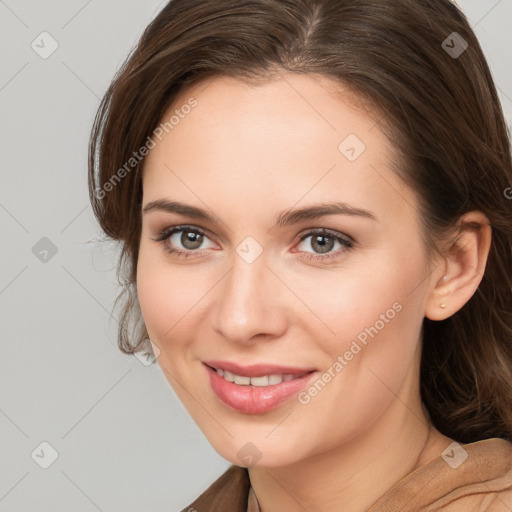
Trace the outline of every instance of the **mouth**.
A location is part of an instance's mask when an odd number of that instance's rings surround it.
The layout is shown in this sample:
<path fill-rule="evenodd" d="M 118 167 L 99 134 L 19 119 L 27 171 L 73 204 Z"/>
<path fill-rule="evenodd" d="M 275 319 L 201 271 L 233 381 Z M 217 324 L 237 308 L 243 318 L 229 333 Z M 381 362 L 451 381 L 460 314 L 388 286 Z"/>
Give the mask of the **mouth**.
<path fill-rule="evenodd" d="M 298 379 L 314 371 L 312 370 L 297 374 L 291 373 L 271 373 L 258 376 L 239 375 L 223 368 L 218 368 L 208 365 L 207 366 L 225 380 L 234 384 L 242 386 L 264 387 L 278 385 L 284 382 L 288 382 L 292 380 Z"/>
<path fill-rule="evenodd" d="M 272 410 L 290 399 L 305 387 L 318 374 L 317 370 L 305 368 L 296 368 L 274 365 L 262 364 L 243 367 L 234 363 L 209 361 L 203 363 L 206 370 L 211 388 L 223 404 L 234 410 L 247 414 L 260 414 Z"/>

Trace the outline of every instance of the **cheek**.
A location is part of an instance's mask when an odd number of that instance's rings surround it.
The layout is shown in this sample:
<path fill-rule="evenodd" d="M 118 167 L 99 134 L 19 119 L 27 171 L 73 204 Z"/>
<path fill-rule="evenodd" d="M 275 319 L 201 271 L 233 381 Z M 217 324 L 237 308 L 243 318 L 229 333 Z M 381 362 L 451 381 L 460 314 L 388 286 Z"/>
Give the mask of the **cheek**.
<path fill-rule="evenodd" d="M 355 265 L 349 264 L 345 267 L 332 272 L 305 273 L 288 276 L 288 282 L 294 282 L 294 291 L 310 309 L 307 315 L 308 322 L 303 324 L 306 329 L 317 332 L 316 338 L 327 340 L 325 347 L 327 352 L 338 354 L 350 349 L 352 341 L 357 340 L 362 347 L 375 337 L 384 338 L 386 332 L 393 333 L 389 340 L 389 344 L 399 344 L 404 337 L 397 335 L 402 329 L 407 328 L 411 321 L 421 319 L 422 289 L 416 285 L 421 283 L 425 276 L 420 256 L 414 258 L 415 251 L 410 251 L 406 258 L 397 250 L 362 259 Z M 409 337 L 405 331 L 405 338 Z"/>
<path fill-rule="evenodd" d="M 370 279 L 363 293 L 358 286 L 344 288 L 345 294 L 338 294 L 338 300 L 330 304 L 331 314 L 323 318 L 337 334 L 313 337 L 312 331 L 309 339 L 316 339 L 317 349 L 321 349 L 323 362 L 322 369 L 327 384 L 314 383 L 298 397 L 301 405 L 295 419 L 301 418 L 305 425 L 311 425 L 311 418 L 322 418 L 323 425 L 338 425 L 337 429 L 319 430 L 318 442 L 325 443 L 326 449 L 345 437 L 349 438 L 373 424 L 387 409 L 400 391 L 415 361 L 422 318 L 407 285 L 398 280 L 393 287 L 389 286 L 382 288 L 378 279 Z"/>
<path fill-rule="evenodd" d="M 179 295 L 184 296 L 178 279 L 169 282 L 168 270 L 154 248 L 147 247 L 145 243 L 141 243 L 137 268 L 137 293 L 142 315 L 151 339 L 161 348 L 164 339 L 172 330 L 179 317 L 180 309 L 183 303 L 177 300 Z"/>
<path fill-rule="evenodd" d="M 184 330 L 197 328 L 197 322 L 190 320 L 201 311 L 201 301 L 206 295 L 211 287 L 205 273 L 198 271 L 191 274 L 189 266 L 170 265 L 167 259 L 167 255 L 163 249 L 148 248 L 141 244 L 137 269 L 137 293 L 143 318 L 151 340 L 157 343 L 161 349 L 166 351 L 179 346 L 179 340 L 192 339 Z"/>
<path fill-rule="evenodd" d="M 366 271 L 351 269 L 338 277 L 332 274 L 316 284 L 314 290 L 303 285 L 304 300 L 322 321 L 315 320 L 311 327 L 303 323 L 305 329 L 310 329 L 310 338 L 320 340 L 325 369 L 332 368 L 334 373 L 341 378 L 334 378 L 342 386 L 349 385 L 357 390 L 351 395 L 359 401 L 366 400 L 375 393 L 368 394 L 369 389 L 373 389 L 379 376 L 392 389 L 397 389 L 409 368 L 419 341 L 423 316 L 424 289 L 419 285 L 426 275 L 420 246 L 406 251 L 391 251 L 365 264 Z"/>

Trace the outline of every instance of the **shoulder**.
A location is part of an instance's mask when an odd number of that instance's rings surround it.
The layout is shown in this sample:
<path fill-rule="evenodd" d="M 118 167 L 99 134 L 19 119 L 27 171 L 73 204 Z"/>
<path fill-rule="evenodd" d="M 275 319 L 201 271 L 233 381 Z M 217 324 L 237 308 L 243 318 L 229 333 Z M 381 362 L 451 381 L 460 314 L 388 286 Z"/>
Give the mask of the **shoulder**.
<path fill-rule="evenodd" d="M 503 490 L 494 492 L 490 491 L 481 491 L 472 495 L 468 495 L 455 499 L 445 506 L 440 509 L 444 512 L 510 512 L 512 509 L 512 489 L 505 489 Z"/>
<path fill-rule="evenodd" d="M 512 512 L 512 443 L 499 438 L 494 438 L 463 446 L 468 454 L 467 461 L 471 456 L 473 464 L 467 467 L 474 474 L 474 478 L 461 493 L 461 497 L 454 499 L 450 507 L 445 508 L 447 512 L 453 512 L 473 510 L 480 512 Z"/>
<path fill-rule="evenodd" d="M 192 503 L 188 506 L 184 508 L 181 512 L 210 512 L 222 510 L 229 510 L 233 512 L 246 512 L 250 485 L 247 468 L 232 465 L 216 480 Z"/>
<path fill-rule="evenodd" d="M 453 443 L 446 447 L 441 455 L 413 471 L 399 482 L 371 508 L 371 512 L 386 512 L 392 510 L 400 510 L 404 512 L 425 512 L 433 510 L 447 512 L 510 512 L 512 508 L 512 444 L 504 439 L 493 438 L 466 444 Z"/>

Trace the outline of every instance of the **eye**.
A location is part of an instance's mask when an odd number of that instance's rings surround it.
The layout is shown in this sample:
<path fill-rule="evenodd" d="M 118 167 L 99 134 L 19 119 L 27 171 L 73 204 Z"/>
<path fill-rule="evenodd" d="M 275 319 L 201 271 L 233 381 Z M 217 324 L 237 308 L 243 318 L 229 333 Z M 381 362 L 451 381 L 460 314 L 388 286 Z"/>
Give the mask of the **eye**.
<path fill-rule="evenodd" d="M 299 248 L 302 244 L 304 247 L 298 251 L 295 250 L 291 252 L 302 252 L 306 254 L 303 258 L 310 260 L 327 260 L 338 257 L 353 248 L 355 242 L 349 237 L 323 228 L 321 229 L 311 230 L 303 235 L 300 239 Z M 181 225 L 179 226 L 169 226 L 162 230 L 154 240 L 158 242 L 164 243 L 166 251 L 180 257 L 192 257 L 201 256 L 203 252 L 216 246 L 215 245 L 207 246 L 202 245 L 209 239 L 204 231 L 194 226 Z M 313 249 L 313 253 L 307 250 L 308 246 Z"/>
<path fill-rule="evenodd" d="M 308 232 L 301 237 L 299 247 L 302 245 L 305 246 L 302 250 L 307 253 L 306 259 L 313 259 L 322 260 L 334 258 L 339 256 L 343 253 L 352 249 L 354 245 L 354 241 L 348 237 L 322 228 Z M 307 247 L 313 248 L 313 253 L 306 250 Z M 306 242 L 309 238 L 310 240 Z"/>
<path fill-rule="evenodd" d="M 204 242 L 209 240 L 205 232 L 198 228 L 191 226 L 170 226 L 161 231 L 159 235 L 154 240 L 158 242 L 164 242 L 167 251 L 183 257 L 190 257 L 193 253 L 202 254 L 202 251 L 213 247 L 203 247 Z"/>

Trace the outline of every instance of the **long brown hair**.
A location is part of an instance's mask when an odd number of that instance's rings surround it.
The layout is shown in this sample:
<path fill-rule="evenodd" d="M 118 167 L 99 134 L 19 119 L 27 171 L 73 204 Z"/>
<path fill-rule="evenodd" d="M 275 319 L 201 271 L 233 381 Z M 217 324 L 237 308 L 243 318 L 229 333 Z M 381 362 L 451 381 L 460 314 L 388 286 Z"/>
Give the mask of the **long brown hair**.
<path fill-rule="evenodd" d="M 90 197 L 94 212 L 107 236 L 121 243 L 118 273 L 122 280 L 122 305 L 118 339 L 120 349 L 127 354 L 139 350 L 147 335 L 135 293 L 137 261 L 141 227 L 142 161 L 129 161 L 144 145 L 179 91 L 200 79 L 226 75 L 251 83 L 270 80 L 281 71 L 323 75 L 346 86 L 374 107 L 381 128 L 395 148 L 397 157 L 394 169 L 418 195 L 426 250 L 431 254 L 439 248 L 438 241 L 453 228 L 464 213 L 477 209 L 487 214 L 494 233 L 486 271 L 475 294 L 462 309 L 444 321 L 424 320 L 421 377 L 421 393 L 435 426 L 446 435 L 464 443 L 499 436 L 512 441 L 512 189 L 512 169 L 509 137 L 496 89 L 482 50 L 464 15 L 449 0 L 171 0 L 145 30 L 139 42 L 113 80 L 102 101 L 91 134 L 89 160 Z"/>

